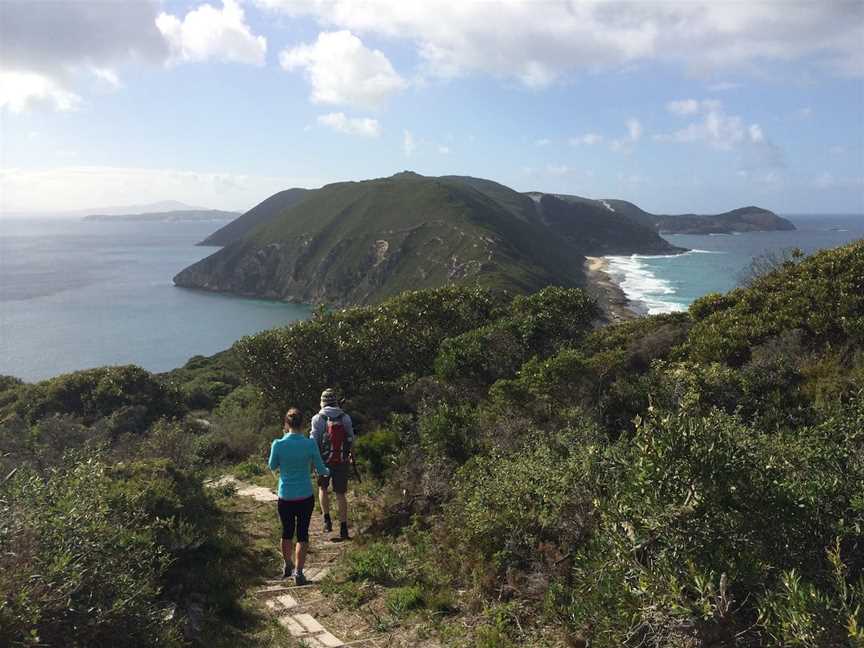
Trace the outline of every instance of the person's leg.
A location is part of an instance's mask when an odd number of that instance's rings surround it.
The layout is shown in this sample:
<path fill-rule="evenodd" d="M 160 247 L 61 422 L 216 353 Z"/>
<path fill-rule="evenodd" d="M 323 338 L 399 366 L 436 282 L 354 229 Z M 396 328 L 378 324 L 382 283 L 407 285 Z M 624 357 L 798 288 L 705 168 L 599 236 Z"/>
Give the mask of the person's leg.
<path fill-rule="evenodd" d="M 332 523 L 330 514 L 329 497 L 329 491 L 330 477 L 319 477 L 318 480 L 319 492 L 319 502 L 323 515 L 324 529 L 326 533 L 332 531 Z"/>
<path fill-rule="evenodd" d="M 314 508 L 314 500 L 311 496 L 309 500 L 300 504 L 298 513 L 297 536 L 296 559 L 297 571 L 302 573 L 305 563 L 308 548 L 309 536 L 309 529 L 311 518 Z"/>
<path fill-rule="evenodd" d="M 329 497 L 329 491 L 323 487 L 319 487 L 319 502 L 321 507 L 322 513 L 326 516 L 330 516 Z"/>
<path fill-rule="evenodd" d="M 294 533 L 295 525 L 294 515 L 292 513 L 290 503 L 280 499 L 277 502 L 277 507 L 282 527 L 281 550 L 284 562 L 283 567 L 283 577 L 290 576 L 293 570 L 293 564 L 291 559 L 292 553 L 292 542 Z"/>
<path fill-rule="evenodd" d="M 337 500 L 337 505 L 340 522 L 340 539 L 349 539 L 348 528 L 348 511 L 347 502 L 348 468 L 344 464 L 334 469 L 332 476 L 333 486 L 333 490 Z"/>
<path fill-rule="evenodd" d="M 347 523 L 348 519 L 347 506 L 347 498 L 345 493 L 336 493 L 335 496 L 337 501 L 337 505 L 340 523 Z"/>
<path fill-rule="evenodd" d="M 297 504 L 297 535 L 296 558 L 295 585 L 303 585 L 307 582 L 303 573 L 309 540 L 309 526 L 314 508 L 314 498 L 310 497 L 305 501 Z"/>

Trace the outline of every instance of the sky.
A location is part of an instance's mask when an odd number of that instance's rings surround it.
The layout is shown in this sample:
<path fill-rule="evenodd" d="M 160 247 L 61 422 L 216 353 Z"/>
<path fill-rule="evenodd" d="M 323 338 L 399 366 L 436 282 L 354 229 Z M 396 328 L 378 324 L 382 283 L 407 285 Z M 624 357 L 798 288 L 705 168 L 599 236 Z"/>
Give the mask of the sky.
<path fill-rule="evenodd" d="M 629 200 L 654 213 L 719 212 L 753 203 L 781 213 L 864 213 L 864 1 L 645 2 L 370 0 L 0 0 L 0 210 L 53 212 L 171 200 L 215 208 L 244 211 L 281 189 L 387 176 L 408 169 L 427 175 L 459 174 L 489 178 L 517 189 Z"/>

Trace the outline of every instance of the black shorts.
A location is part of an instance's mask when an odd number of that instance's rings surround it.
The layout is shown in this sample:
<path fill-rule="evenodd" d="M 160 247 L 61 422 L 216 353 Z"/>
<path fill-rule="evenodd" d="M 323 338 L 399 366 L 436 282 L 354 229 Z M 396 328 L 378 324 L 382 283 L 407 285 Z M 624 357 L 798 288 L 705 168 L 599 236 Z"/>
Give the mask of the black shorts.
<path fill-rule="evenodd" d="M 309 542 L 309 527 L 312 514 L 314 507 L 314 496 L 298 501 L 287 501 L 282 499 L 278 499 L 278 512 L 282 526 L 282 539 L 292 539 L 294 535 L 296 526 L 297 542 Z"/>
<path fill-rule="evenodd" d="M 326 491 L 329 487 L 331 479 L 333 483 L 333 491 L 339 494 L 343 494 L 347 493 L 348 474 L 348 466 L 345 464 L 339 464 L 335 465 L 328 465 L 330 472 L 330 477 L 318 476 L 318 485 Z"/>

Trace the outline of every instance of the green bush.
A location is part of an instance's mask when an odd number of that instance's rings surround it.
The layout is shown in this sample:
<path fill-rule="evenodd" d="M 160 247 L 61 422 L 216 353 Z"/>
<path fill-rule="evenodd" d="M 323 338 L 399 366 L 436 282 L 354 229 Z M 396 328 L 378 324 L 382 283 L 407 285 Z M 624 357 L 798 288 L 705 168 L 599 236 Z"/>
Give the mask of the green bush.
<path fill-rule="evenodd" d="M 352 581 L 369 581 L 382 585 L 392 585 L 397 584 L 403 580 L 407 574 L 405 558 L 399 550 L 391 545 L 379 542 L 375 542 L 350 552 L 347 557 L 347 578 Z"/>
<path fill-rule="evenodd" d="M 480 448 L 480 432 L 485 419 L 478 410 L 468 405 L 453 405 L 443 403 L 423 412 L 418 429 L 419 443 L 427 459 L 443 459 L 462 464 Z"/>
<path fill-rule="evenodd" d="M 64 415 L 76 417 L 89 426 L 103 418 L 129 413 L 126 431 L 140 433 L 159 418 L 181 416 L 185 411 L 178 394 L 141 368 L 131 365 L 116 367 L 105 367 L 66 374 L 19 389 L 16 401 L 6 407 L 31 424 L 51 416 Z"/>
<path fill-rule="evenodd" d="M 535 356 L 546 357 L 565 345 L 574 344 L 585 336 L 598 314 L 596 303 L 581 290 L 550 287 L 528 296 L 518 296 L 513 300 L 508 317 L 443 341 L 435 364 L 436 374 L 444 380 L 461 384 L 485 387 L 500 379 L 512 377 L 523 363 Z"/>
<path fill-rule="evenodd" d="M 659 646 L 689 640 L 728 642 L 737 637 L 764 645 L 785 645 L 791 635 L 773 642 L 764 638 L 773 634 L 781 638 L 785 618 L 798 614 L 799 603 L 783 592 L 789 587 L 780 575 L 794 571 L 815 593 L 813 603 L 832 624 L 847 624 L 850 607 L 841 605 L 837 592 L 853 590 L 862 575 L 862 561 L 856 558 L 845 567 L 843 585 L 830 585 L 834 568 L 824 552 L 837 541 L 854 556 L 862 540 L 860 497 L 864 466 L 859 454 L 864 426 L 864 412 L 861 401 L 815 427 L 770 435 L 743 424 L 733 416 L 716 411 L 707 416 L 657 411 L 639 425 L 634 440 L 620 439 L 597 472 L 602 476 L 597 503 L 597 528 L 578 550 L 564 600 L 554 604 L 574 630 L 584 632 L 588 629 L 597 646 L 618 646 L 627 635 L 646 645 Z M 813 645 L 843 645 L 821 639 Z"/>
<path fill-rule="evenodd" d="M 484 288 L 454 287 L 404 293 L 377 306 L 356 308 L 321 315 L 312 320 L 297 323 L 288 328 L 271 330 L 241 339 L 235 344 L 234 351 L 240 357 L 249 380 L 261 388 L 266 401 L 280 411 L 295 405 L 307 410 L 315 409 L 321 389 L 328 386 L 341 387 L 346 394 L 359 394 L 368 385 L 397 380 L 405 374 L 413 372 L 421 375 L 429 372 L 442 340 L 474 328 L 496 317 L 500 310 L 503 298 Z"/>
<path fill-rule="evenodd" d="M 796 264 L 789 264 L 756 279 L 747 287 L 734 290 L 723 296 L 708 296 L 694 302 L 689 312 L 696 322 L 690 332 L 687 347 L 692 360 L 716 361 L 738 366 L 749 360 L 751 348 L 784 331 L 801 330 L 804 343 L 818 349 L 839 343 L 862 346 L 864 339 L 864 240 L 835 249 L 822 251 Z"/>
<path fill-rule="evenodd" d="M 411 424 L 410 416 L 393 414 L 386 425 L 358 437 L 355 442 L 354 451 L 357 458 L 371 473 L 375 477 L 380 479 L 384 476 L 387 470 L 395 461 L 402 448 L 402 439 L 406 430 Z"/>
<path fill-rule="evenodd" d="M 423 590 L 417 585 L 398 587 L 388 591 L 385 598 L 385 602 L 388 609 L 395 617 L 403 617 L 415 610 L 425 606 L 425 596 Z"/>
<path fill-rule="evenodd" d="M 176 624 L 168 620 L 171 601 L 160 594 L 173 558 L 170 551 L 157 537 L 170 529 L 170 522 L 153 519 L 145 510 L 113 496 L 114 481 L 98 461 L 86 460 L 73 463 L 70 469 L 52 469 L 45 478 L 24 467 L 2 487 L 2 525 L 0 529 L 0 592 L 5 602 L 0 608 L 0 643 L 7 645 L 54 645 L 77 646 L 110 645 L 172 646 L 181 644 Z"/>
<path fill-rule="evenodd" d="M 589 483 L 595 471 L 596 453 L 600 451 L 597 433 L 589 424 L 584 430 L 574 431 L 565 430 L 558 434 L 545 430 L 532 430 L 524 432 L 528 440 L 523 448 L 506 454 L 495 449 L 474 458 L 459 469 L 456 476 L 455 497 L 446 507 L 448 524 L 462 552 L 483 562 L 491 561 L 501 571 L 510 566 L 525 566 L 538 557 L 538 548 L 543 542 L 559 547 L 562 554 L 569 552 L 589 525 L 592 507 Z"/>

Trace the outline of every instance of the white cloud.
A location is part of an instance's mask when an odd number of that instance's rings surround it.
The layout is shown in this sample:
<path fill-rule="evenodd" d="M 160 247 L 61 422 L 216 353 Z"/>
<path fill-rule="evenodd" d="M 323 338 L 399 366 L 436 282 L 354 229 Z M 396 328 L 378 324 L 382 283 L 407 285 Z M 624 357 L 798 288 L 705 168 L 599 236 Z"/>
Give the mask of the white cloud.
<path fill-rule="evenodd" d="M 737 89 L 743 86 L 741 83 L 733 82 L 727 82 L 719 82 L 707 85 L 710 92 L 725 92 Z"/>
<path fill-rule="evenodd" d="M 681 100 L 671 101 L 666 104 L 667 111 L 677 115 L 688 115 L 697 113 L 700 109 L 700 104 L 699 100 L 689 99 Z"/>
<path fill-rule="evenodd" d="M 122 84 L 116 71 L 110 68 L 103 68 L 94 66 L 90 66 L 90 71 L 95 77 L 109 86 L 113 89 L 121 88 Z"/>
<path fill-rule="evenodd" d="M 443 155 L 449 155 L 451 151 L 449 147 L 447 146 L 442 145 L 438 146 L 438 152 Z"/>
<path fill-rule="evenodd" d="M 629 118 L 626 123 L 629 137 L 632 142 L 636 142 L 640 139 L 642 132 L 642 128 L 641 124 L 638 120 L 634 118 Z"/>
<path fill-rule="evenodd" d="M 404 129 L 403 134 L 403 143 L 402 147 L 404 155 L 407 157 L 411 157 L 415 153 L 417 146 L 412 132 Z"/>
<path fill-rule="evenodd" d="M 824 172 L 814 180 L 813 184 L 816 188 L 825 190 L 828 189 L 852 189 L 864 187 L 864 176 L 854 177 L 838 177 L 829 172 Z"/>
<path fill-rule="evenodd" d="M 253 35 L 249 26 L 246 22 L 244 12 L 236 0 L 224 0 L 221 11 L 209 4 L 204 4 L 186 14 L 182 20 L 173 15 L 164 12 L 160 13 L 156 20 L 157 27 L 171 47 L 171 60 L 178 63 L 185 62 L 200 62 L 212 60 L 260 65 L 264 65 L 266 54 L 266 37 Z"/>
<path fill-rule="evenodd" d="M 540 11 L 536 3 L 513 0 L 494 2 L 453 2 L 449 0 L 402 1 L 382 0 L 256 0 L 257 4 L 292 15 L 312 15 L 329 28 L 347 29 L 359 34 L 373 34 L 410 41 L 415 47 L 428 74 L 447 78 L 481 72 L 517 80 L 529 87 L 543 87 L 569 74 L 622 68 L 648 60 L 677 65 L 706 76 L 727 70 L 755 71 L 764 63 L 801 61 L 845 75 L 864 75 L 864 57 L 860 57 L 860 44 L 864 35 L 864 4 L 856 2 L 814 2 L 793 4 L 779 0 L 751 3 L 716 2 L 709 0 L 682 2 L 574 2 L 544 3 Z M 731 83 L 714 83 L 718 90 L 731 88 Z"/>
<path fill-rule="evenodd" d="M 534 141 L 534 145 L 540 147 L 544 147 L 550 144 L 551 140 L 547 138 L 541 138 L 539 139 L 535 139 Z"/>
<path fill-rule="evenodd" d="M 721 150 L 729 150 L 743 143 L 748 142 L 755 145 L 764 145 L 769 148 L 775 148 L 767 139 L 760 125 L 755 123 L 748 126 L 741 116 L 727 114 L 721 102 L 714 100 L 687 100 L 683 102 L 670 102 L 666 107 L 677 114 L 701 114 L 701 120 L 690 124 L 684 128 L 670 133 L 654 135 L 655 141 L 668 141 L 680 143 L 689 143 L 702 142 L 713 148 Z M 680 110 L 686 103 L 686 113 Z M 670 107 L 675 103 L 675 108 Z"/>
<path fill-rule="evenodd" d="M 381 127 L 378 121 L 372 118 L 358 118 L 348 117 L 342 112 L 324 114 L 317 118 L 317 122 L 336 131 L 352 135 L 356 135 L 364 137 L 378 137 L 381 133 Z"/>
<path fill-rule="evenodd" d="M 21 113 L 33 105 L 41 103 L 49 105 L 58 111 L 69 111 L 77 109 L 81 103 L 81 97 L 76 94 L 65 89 L 49 77 L 33 73 L 0 70 L 0 109 L 7 109 L 14 113 Z"/>
<path fill-rule="evenodd" d="M 763 142 L 765 138 L 763 132 L 761 128 L 758 124 L 751 124 L 748 129 L 751 142 L 755 143 L 759 143 Z"/>
<path fill-rule="evenodd" d="M 393 94 L 405 88 L 407 84 L 396 72 L 387 58 L 381 51 L 367 48 L 360 39 L 349 31 L 321 32 L 315 43 L 302 45 L 282 51 L 280 55 L 281 66 L 286 70 L 303 69 L 312 86 L 312 101 L 317 103 L 354 105 L 366 108 L 377 108 Z"/>
<path fill-rule="evenodd" d="M 547 174 L 548 173 L 555 176 L 562 176 L 568 174 L 571 170 L 569 166 L 565 165 L 551 165 L 551 164 L 546 167 Z"/>
<path fill-rule="evenodd" d="M 587 145 L 589 146 L 600 143 L 604 140 L 604 136 L 596 133 L 588 133 L 580 136 L 573 137 L 568 140 L 571 145 L 575 146 L 582 145 Z"/>
<path fill-rule="evenodd" d="M 640 139 L 643 131 L 641 123 L 637 118 L 629 118 L 625 123 L 627 130 L 627 137 L 610 140 L 610 149 L 614 152 L 618 152 L 629 153 Z"/>
<path fill-rule="evenodd" d="M 289 176 L 260 176 L 221 172 L 168 169 L 80 166 L 65 166 L 38 170 L 0 169 L 0 194 L 4 195 L 4 209 L 10 211 L 62 211 L 93 208 L 108 205 L 144 204 L 168 199 L 226 209 L 245 210 L 258 203 L 264 198 L 288 187 L 320 187 L 336 178 Z"/>
<path fill-rule="evenodd" d="M 803 120 L 807 120 L 812 117 L 814 112 L 811 107 L 807 106 L 808 107 L 803 107 L 799 109 L 795 112 L 795 116 L 799 119 Z"/>
<path fill-rule="evenodd" d="M 3 0 L 0 10 L 0 42 L 3 48 L 0 66 L 2 105 L 12 111 L 21 112 L 39 104 L 61 111 L 69 110 L 81 103 L 80 92 L 76 86 L 91 75 L 115 87 L 120 83 L 114 66 L 132 61 L 161 62 L 168 55 L 168 49 L 154 22 L 159 8 L 157 0 L 114 0 L 102 3 L 74 2 L 35 2 L 31 0 Z"/>
<path fill-rule="evenodd" d="M 843 155 L 847 152 L 847 148 L 843 145 L 833 145 L 829 147 L 828 152 L 832 155 Z"/>

